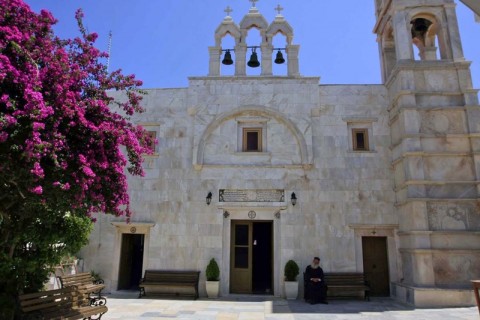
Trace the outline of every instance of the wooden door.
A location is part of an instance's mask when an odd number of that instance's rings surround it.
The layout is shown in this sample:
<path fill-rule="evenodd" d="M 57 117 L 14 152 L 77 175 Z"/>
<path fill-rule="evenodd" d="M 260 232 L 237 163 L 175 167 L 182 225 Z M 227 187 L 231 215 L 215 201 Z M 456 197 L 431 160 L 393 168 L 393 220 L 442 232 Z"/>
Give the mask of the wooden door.
<path fill-rule="evenodd" d="M 388 254 L 387 249 L 387 237 L 362 237 L 363 261 L 364 271 L 366 279 L 369 283 L 371 288 L 370 294 L 373 296 L 390 296 L 389 281 Z"/>
<path fill-rule="evenodd" d="M 231 249 L 230 272 L 230 293 L 252 293 L 252 236 L 253 230 L 251 222 L 237 221 L 232 221 L 231 232 Z"/>
<path fill-rule="evenodd" d="M 123 234 L 122 239 L 120 260 L 118 284 L 118 290 L 122 290 L 137 289 L 140 280 L 142 276 L 144 241 L 144 234 Z"/>
<path fill-rule="evenodd" d="M 132 269 L 132 259 L 133 243 L 133 239 L 130 234 L 122 234 L 122 238 L 120 260 L 119 272 L 118 285 L 118 290 L 129 289 L 130 285 L 130 277 Z"/>

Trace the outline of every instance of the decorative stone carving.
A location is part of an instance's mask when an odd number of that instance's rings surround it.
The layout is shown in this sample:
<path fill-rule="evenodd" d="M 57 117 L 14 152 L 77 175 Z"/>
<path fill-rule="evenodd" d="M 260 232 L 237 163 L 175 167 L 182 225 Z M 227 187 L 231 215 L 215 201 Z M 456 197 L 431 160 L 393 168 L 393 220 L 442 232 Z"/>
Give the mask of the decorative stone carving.
<path fill-rule="evenodd" d="M 450 203 L 444 202 L 446 203 L 431 203 L 427 204 L 428 220 L 430 229 L 435 231 L 440 230 L 474 230 L 480 228 L 480 215 L 478 210 L 478 206 L 472 204 Z"/>
<path fill-rule="evenodd" d="M 428 111 L 421 113 L 421 127 L 423 133 L 438 133 L 442 134 L 449 133 L 465 133 L 464 122 L 465 124 L 463 111 L 459 112 L 449 111 Z"/>

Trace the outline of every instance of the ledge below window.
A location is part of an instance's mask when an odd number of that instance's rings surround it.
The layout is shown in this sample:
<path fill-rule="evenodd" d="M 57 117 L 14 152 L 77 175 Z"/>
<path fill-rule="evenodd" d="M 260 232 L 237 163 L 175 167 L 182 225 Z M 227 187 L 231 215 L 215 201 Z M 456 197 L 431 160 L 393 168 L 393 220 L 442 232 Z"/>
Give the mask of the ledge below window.
<path fill-rule="evenodd" d="M 374 154 L 379 153 L 375 150 L 348 150 L 347 153 L 352 154 Z"/>
<path fill-rule="evenodd" d="M 254 152 L 247 151 L 243 152 L 235 152 L 234 154 L 237 156 L 271 156 L 271 153 L 269 152 Z"/>

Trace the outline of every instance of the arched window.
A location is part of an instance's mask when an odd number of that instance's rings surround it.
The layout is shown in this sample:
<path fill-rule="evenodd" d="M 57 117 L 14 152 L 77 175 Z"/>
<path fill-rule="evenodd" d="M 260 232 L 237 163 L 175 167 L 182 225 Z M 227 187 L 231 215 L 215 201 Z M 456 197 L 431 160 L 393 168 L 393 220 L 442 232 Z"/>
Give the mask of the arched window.
<path fill-rule="evenodd" d="M 236 61 L 235 57 L 235 53 L 234 49 L 236 44 L 235 39 L 229 32 L 225 34 L 225 35 L 221 40 L 222 55 L 221 56 L 222 61 L 220 74 L 223 75 L 231 76 L 235 74 L 235 69 L 234 62 Z M 227 61 L 230 55 L 231 60 L 231 64 L 225 64 L 224 62 L 227 57 Z M 229 55 L 228 56 L 226 49 L 233 49 L 228 51 Z"/>
<path fill-rule="evenodd" d="M 251 47 L 254 46 L 259 48 L 248 48 L 246 55 L 247 66 L 250 66 L 248 62 L 253 62 L 256 53 L 256 59 L 260 64 L 262 60 L 261 55 L 261 49 L 260 47 L 263 42 L 262 39 L 260 28 L 253 24 L 247 31 L 246 42 L 247 46 Z M 262 70 L 259 64 L 259 67 L 247 67 L 247 75 L 260 75 Z"/>
<path fill-rule="evenodd" d="M 384 81 L 386 81 L 390 75 L 396 64 L 397 60 L 395 42 L 393 30 L 391 25 L 389 24 L 386 28 L 383 35 L 382 41 L 383 67 L 384 77 Z"/>
<path fill-rule="evenodd" d="M 447 55 L 445 49 L 445 45 L 440 36 L 441 30 L 440 26 L 435 17 L 426 14 L 424 15 L 416 15 L 411 21 L 411 26 L 412 42 L 414 46 L 414 55 L 416 60 L 431 60 L 446 59 Z"/>
<path fill-rule="evenodd" d="M 280 75 L 284 76 L 288 74 L 286 59 L 287 59 L 286 50 L 273 50 L 273 62 L 274 60 L 273 69 L 273 75 Z M 273 48 L 286 48 L 288 44 L 287 40 L 287 36 L 280 32 L 273 36 L 272 41 Z M 279 58 L 283 58 L 284 62 L 280 63 L 282 61 L 277 61 L 277 57 Z M 277 53 L 280 51 L 280 54 Z"/>

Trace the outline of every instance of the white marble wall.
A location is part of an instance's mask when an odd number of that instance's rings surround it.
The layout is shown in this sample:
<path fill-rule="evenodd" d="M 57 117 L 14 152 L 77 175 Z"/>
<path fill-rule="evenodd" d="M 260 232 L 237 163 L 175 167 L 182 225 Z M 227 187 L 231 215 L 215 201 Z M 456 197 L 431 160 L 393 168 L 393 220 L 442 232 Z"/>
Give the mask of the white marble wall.
<path fill-rule="evenodd" d="M 145 178 L 129 177 L 129 184 L 132 208 L 135 213 L 131 223 L 155 223 L 147 232 L 145 268 L 174 269 L 197 269 L 202 271 L 202 294 L 205 267 L 212 256 L 223 266 L 222 273 L 228 273 L 229 248 L 225 246 L 225 220 L 222 206 L 218 202 L 218 189 L 285 189 L 287 201 L 279 208 L 267 208 L 257 203 L 257 208 L 267 219 L 276 220 L 275 295 L 282 295 L 283 265 L 290 259 L 295 259 L 303 270 L 315 255 L 321 256 L 325 271 L 359 271 L 354 232 L 354 225 L 396 225 L 398 221 L 394 213 L 395 199 L 392 182 L 390 139 L 386 107 L 386 89 L 380 85 L 334 86 L 318 85 L 319 78 L 288 79 L 284 78 L 191 78 L 189 89 L 150 89 L 144 101 L 146 112 L 133 120 L 158 133 L 157 155 L 145 157 Z M 118 276 L 119 247 L 118 234 L 121 228 L 112 225 L 111 221 L 124 221 L 120 218 L 105 217 L 98 220 L 89 245 L 80 254 L 85 260 L 86 269 L 94 269 L 105 278 L 110 290 L 115 290 Z M 265 154 L 245 155 L 237 151 L 237 118 L 246 116 L 269 118 L 266 124 L 267 138 Z M 358 120 L 366 122 L 372 131 L 371 145 L 373 150 L 369 152 L 352 152 L 347 123 Z M 243 217 L 251 209 L 239 207 L 229 219 Z M 298 204 L 294 207 L 288 202 L 292 191 L 298 196 Z M 205 205 L 205 197 L 209 191 L 214 194 L 211 206 Z M 203 160 L 195 159 L 203 142 Z M 279 209 L 281 213 L 279 220 L 273 216 Z M 228 294 L 228 286 L 224 285 L 222 294 Z M 225 285 L 229 275 L 221 274 Z M 212 134 L 204 135 L 210 129 Z M 194 166 L 196 160 L 201 166 Z"/>

